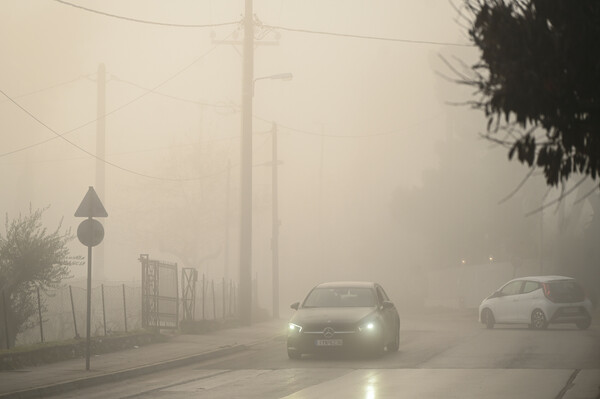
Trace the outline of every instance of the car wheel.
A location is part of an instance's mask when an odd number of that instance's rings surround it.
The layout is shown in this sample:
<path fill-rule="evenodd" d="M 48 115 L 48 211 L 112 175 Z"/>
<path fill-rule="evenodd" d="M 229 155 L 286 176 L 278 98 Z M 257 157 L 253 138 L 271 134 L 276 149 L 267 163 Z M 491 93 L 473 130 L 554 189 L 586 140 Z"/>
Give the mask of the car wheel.
<path fill-rule="evenodd" d="M 398 328 L 395 335 L 394 341 L 390 344 L 388 346 L 388 350 L 389 352 L 393 352 L 398 351 L 399 347 L 399 337 L 400 333 L 399 330 L 399 326 Z"/>
<path fill-rule="evenodd" d="M 591 318 L 588 317 L 587 319 L 580 321 L 576 322 L 577 329 L 584 330 L 590 327 L 591 323 Z"/>
<path fill-rule="evenodd" d="M 377 345 L 375 346 L 372 352 L 373 357 L 377 357 L 376 358 L 383 356 L 385 352 L 386 348 L 386 347 L 383 343 L 383 341 L 382 341 Z"/>
<path fill-rule="evenodd" d="M 535 309 L 532 313 L 531 318 L 531 324 L 532 328 L 537 329 L 543 329 L 547 328 L 548 323 L 546 319 L 545 315 L 543 311 L 539 309 Z"/>
<path fill-rule="evenodd" d="M 372 357 L 377 358 L 383 356 L 385 352 L 386 348 L 385 339 L 383 335 L 383 333 L 381 337 L 377 338 L 376 342 L 375 342 L 368 347 L 367 352 L 366 352 L 368 357 Z"/>
<path fill-rule="evenodd" d="M 288 357 L 291 359 L 300 359 L 301 357 L 301 353 L 295 349 L 291 349 L 289 348 L 287 349 Z"/>
<path fill-rule="evenodd" d="M 493 329 L 495 323 L 495 319 L 491 310 L 489 309 L 484 309 L 482 313 L 482 320 L 484 324 L 485 324 L 487 329 Z"/>

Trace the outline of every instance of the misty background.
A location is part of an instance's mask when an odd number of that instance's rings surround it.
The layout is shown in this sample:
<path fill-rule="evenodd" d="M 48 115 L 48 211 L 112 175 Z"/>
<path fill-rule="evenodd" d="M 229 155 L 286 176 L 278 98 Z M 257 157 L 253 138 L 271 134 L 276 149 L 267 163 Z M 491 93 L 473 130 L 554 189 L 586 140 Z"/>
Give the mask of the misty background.
<path fill-rule="evenodd" d="M 583 278 L 588 286 L 598 282 L 597 251 L 592 240 L 598 230 L 597 197 L 577 203 L 569 197 L 559 205 L 525 216 L 561 192 L 546 189 L 542 176 L 534 174 L 518 192 L 502 203 L 527 175 L 527 167 L 507 161 L 506 150 L 480 138 L 486 127 L 483 115 L 457 103 L 468 101 L 473 93 L 439 75 L 454 76 L 440 56 L 457 66 L 474 64 L 478 58 L 450 2 L 438 0 L 378 1 L 254 0 L 254 14 L 266 25 L 408 41 L 373 40 L 256 27 L 254 78 L 292 72 L 293 80 L 256 80 L 253 103 L 253 274 L 257 281 L 260 306 L 269 310 L 271 290 L 271 129 L 275 123 L 278 131 L 281 307 L 302 298 L 310 287 L 327 280 L 371 280 L 380 282 L 400 308 L 442 303 L 451 294 L 435 296 L 466 274 L 485 285 L 482 296 L 514 275 L 559 273 Z M 38 122 L 5 97 L 0 95 L 0 177 L 2 181 L 0 209 L 10 217 L 50 205 L 43 218 L 50 231 L 61 221 L 75 232 L 81 220 L 72 216 L 90 186 L 96 186 L 97 160 L 85 151 L 96 155 L 97 81 L 100 64 L 106 67 L 106 115 L 105 192 L 100 194 L 109 217 L 102 220 L 106 238 L 94 251 L 103 254 L 93 281 L 134 282 L 141 280 L 140 253 L 195 268 L 210 278 L 236 278 L 238 269 L 242 51 L 242 24 L 201 28 L 186 28 L 138 23 L 96 14 L 50 0 L 30 1 L 6 0 L 0 3 L 0 89 L 34 116 Z M 84 6 L 120 16 L 175 24 L 216 24 L 242 20 L 244 1 L 129 1 L 86 1 Z M 75 239 L 71 245 L 72 254 L 87 255 L 86 248 Z M 75 280 L 85 278 L 84 268 L 71 270 Z M 68 139 L 71 143 L 59 138 L 39 121 Z M 506 272 L 494 276 L 494 264 Z"/>

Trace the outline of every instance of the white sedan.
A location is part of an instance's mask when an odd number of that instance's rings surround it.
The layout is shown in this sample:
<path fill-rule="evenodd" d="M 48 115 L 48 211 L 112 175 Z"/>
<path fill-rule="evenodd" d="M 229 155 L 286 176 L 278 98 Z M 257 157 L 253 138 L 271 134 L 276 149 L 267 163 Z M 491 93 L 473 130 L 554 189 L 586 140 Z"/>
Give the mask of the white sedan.
<path fill-rule="evenodd" d="M 580 329 L 587 329 L 591 324 L 591 302 L 586 297 L 583 289 L 575 279 L 561 276 L 534 276 L 514 279 L 508 282 L 487 298 L 483 300 L 479 308 L 479 321 L 491 329 L 496 324 L 527 324 L 530 328 L 544 329 L 551 323 L 573 323 Z"/>

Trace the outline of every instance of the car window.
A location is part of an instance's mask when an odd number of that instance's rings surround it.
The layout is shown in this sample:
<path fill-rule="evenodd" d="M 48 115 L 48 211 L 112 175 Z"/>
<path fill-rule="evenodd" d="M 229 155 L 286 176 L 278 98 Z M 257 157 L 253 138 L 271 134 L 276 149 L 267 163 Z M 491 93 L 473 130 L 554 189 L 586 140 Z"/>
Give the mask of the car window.
<path fill-rule="evenodd" d="M 387 300 L 388 300 L 387 297 L 383 291 L 380 287 L 376 287 L 376 291 L 378 299 L 378 300 L 380 304 Z"/>
<path fill-rule="evenodd" d="M 523 283 L 523 281 L 514 281 L 504 286 L 501 290 L 502 294 L 507 295 L 514 295 L 520 293 L 521 287 Z"/>
<path fill-rule="evenodd" d="M 377 302 L 374 290 L 370 288 L 358 287 L 336 287 L 334 288 L 316 288 L 311 291 L 304 302 L 303 307 L 371 307 L 375 306 Z"/>
<path fill-rule="evenodd" d="M 382 301 L 390 301 L 390 300 L 387 294 L 383 288 L 384 287 L 378 286 L 377 285 L 377 289 L 378 295 Z"/>
<path fill-rule="evenodd" d="M 540 288 L 541 287 L 540 283 L 532 281 L 526 281 L 523 288 L 523 293 L 527 293 L 532 292 Z"/>
<path fill-rule="evenodd" d="M 574 280 L 561 280 L 559 281 L 553 281 L 549 283 L 549 287 L 547 295 L 557 302 L 576 302 L 584 300 L 585 294 L 581 286 Z"/>

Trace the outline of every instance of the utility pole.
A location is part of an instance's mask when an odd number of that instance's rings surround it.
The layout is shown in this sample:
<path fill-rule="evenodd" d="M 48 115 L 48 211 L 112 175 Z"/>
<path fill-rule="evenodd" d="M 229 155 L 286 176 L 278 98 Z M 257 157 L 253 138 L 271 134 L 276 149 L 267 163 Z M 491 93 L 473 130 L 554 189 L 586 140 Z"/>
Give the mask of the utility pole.
<path fill-rule="evenodd" d="M 229 278 L 229 263 L 230 239 L 229 235 L 230 213 L 230 188 L 231 166 L 228 160 L 227 171 L 226 195 L 225 208 L 225 231 L 224 254 L 224 272 L 223 270 L 224 281 L 227 282 Z"/>
<path fill-rule="evenodd" d="M 272 290 L 273 319 L 279 319 L 279 227 L 278 204 L 278 179 L 277 130 L 277 126 L 274 122 L 272 129 Z"/>
<path fill-rule="evenodd" d="M 241 157 L 241 209 L 239 279 L 239 312 L 242 325 L 250 325 L 252 320 L 252 215 L 252 97 L 254 53 L 253 0 L 245 0 L 243 56 L 242 99 L 242 124 Z"/>
<path fill-rule="evenodd" d="M 543 210 L 544 209 L 540 210 L 540 270 L 539 275 L 544 275 L 543 255 L 544 249 L 544 235 L 543 214 Z M 543 206 L 543 202 L 542 200 L 542 204 Z"/>
<path fill-rule="evenodd" d="M 106 113 L 105 109 L 106 99 L 106 73 L 105 66 L 102 62 L 98 67 L 97 78 L 97 106 L 96 139 L 96 176 L 95 183 L 96 191 L 101 202 L 105 204 L 105 163 L 102 161 L 105 159 L 106 149 L 105 118 Z M 94 276 L 94 281 L 103 281 L 105 276 L 104 264 L 105 256 L 104 258 L 106 242 L 97 248 L 95 257 Z"/>

